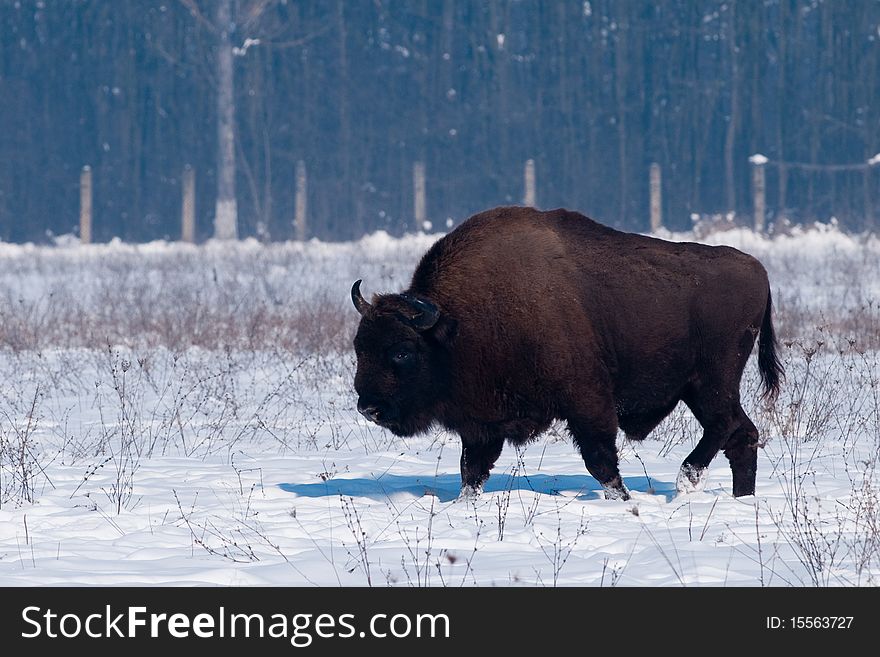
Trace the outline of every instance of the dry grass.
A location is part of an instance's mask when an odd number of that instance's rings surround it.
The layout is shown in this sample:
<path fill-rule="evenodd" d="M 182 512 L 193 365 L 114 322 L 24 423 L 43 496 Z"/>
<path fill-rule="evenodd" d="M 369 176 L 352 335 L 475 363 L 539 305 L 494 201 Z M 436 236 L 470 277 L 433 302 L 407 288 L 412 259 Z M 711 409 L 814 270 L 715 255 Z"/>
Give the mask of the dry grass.
<path fill-rule="evenodd" d="M 419 257 L 431 242 L 429 237 L 415 237 L 399 242 L 376 241 L 342 245 L 256 244 L 188 246 L 98 246 L 83 250 L 42 248 L 13 250 L 0 254 L 0 345 L 14 351 L 66 348 L 104 349 L 107 344 L 140 347 L 254 350 L 277 348 L 292 351 L 341 353 L 347 350 L 358 318 L 348 298 L 351 282 L 362 277 L 367 293 L 404 289 Z M 860 349 L 880 349 L 880 249 L 875 240 L 847 237 L 831 232 L 828 247 L 805 252 L 786 235 L 774 242 L 742 237 L 743 233 L 723 233 L 714 235 L 755 254 L 768 268 L 773 286 L 777 331 L 784 342 L 838 341 L 838 347 L 852 341 Z M 820 230 L 815 240 L 826 239 Z"/>

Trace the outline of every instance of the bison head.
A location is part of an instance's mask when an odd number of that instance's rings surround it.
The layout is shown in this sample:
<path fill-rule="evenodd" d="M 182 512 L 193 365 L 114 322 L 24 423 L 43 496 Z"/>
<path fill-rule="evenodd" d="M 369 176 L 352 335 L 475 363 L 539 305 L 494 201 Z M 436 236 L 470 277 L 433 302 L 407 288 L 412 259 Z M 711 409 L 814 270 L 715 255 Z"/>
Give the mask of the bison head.
<path fill-rule="evenodd" d="M 372 305 L 361 296 L 359 279 L 352 287 L 352 300 L 361 317 L 354 343 L 357 360 L 355 388 L 359 396 L 358 411 L 370 420 L 400 436 L 410 436 L 427 430 L 436 418 L 436 407 L 445 389 L 448 378 L 448 349 L 455 327 L 454 321 L 444 316 L 435 304 L 427 299 L 404 293 L 375 296 Z"/>

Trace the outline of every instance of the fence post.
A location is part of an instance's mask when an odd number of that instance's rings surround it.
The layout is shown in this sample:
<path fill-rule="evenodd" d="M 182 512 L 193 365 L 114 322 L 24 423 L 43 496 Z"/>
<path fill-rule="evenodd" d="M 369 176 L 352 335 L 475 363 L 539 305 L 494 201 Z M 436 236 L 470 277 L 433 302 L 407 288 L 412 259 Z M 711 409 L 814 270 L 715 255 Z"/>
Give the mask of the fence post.
<path fill-rule="evenodd" d="M 662 227 L 662 186 L 661 169 L 659 163 L 652 163 L 650 166 L 649 180 L 650 202 L 650 223 L 651 233 L 657 234 Z"/>
<path fill-rule="evenodd" d="M 92 240 L 92 204 L 93 196 L 92 173 L 91 169 L 89 165 L 85 165 L 82 169 L 80 179 L 80 242 L 83 244 L 89 244 Z"/>
<path fill-rule="evenodd" d="M 754 154 L 748 159 L 752 166 L 752 182 L 754 217 L 754 230 L 759 233 L 764 232 L 766 215 L 766 193 L 765 166 L 768 162 L 768 158 L 761 154 Z"/>
<path fill-rule="evenodd" d="M 536 207 L 536 182 L 535 163 L 533 159 L 529 159 L 525 162 L 524 169 L 524 190 L 523 205 L 530 207 Z"/>
<path fill-rule="evenodd" d="M 296 164 L 296 169 L 295 173 L 296 177 L 295 214 L 294 222 L 295 232 L 295 239 L 299 241 L 305 241 L 307 234 L 307 174 L 305 162 L 299 159 Z"/>
<path fill-rule="evenodd" d="M 869 231 L 874 231 L 875 225 L 874 207 L 871 190 L 873 159 L 868 161 L 868 167 L 865 168 L 863 174 L 863 196 L 865 220 L 865 224 Z"/>
<path fill-rule="evenodd" d="M 181 241 L 188 243 L 195 243 L 195 173 L 193 168 L 188 163 L 184 168 L 182 179 L 182 209 L 181 232 Z"/>
<path fill-rule="evenodd" d="M 426 206 L 426 181 L 425 164 L 421 161 L 416 161 L 413 166 L 414 215 L 415 223 L 418 230 L 424 230 L 426 219 L 427 221 Z"/>

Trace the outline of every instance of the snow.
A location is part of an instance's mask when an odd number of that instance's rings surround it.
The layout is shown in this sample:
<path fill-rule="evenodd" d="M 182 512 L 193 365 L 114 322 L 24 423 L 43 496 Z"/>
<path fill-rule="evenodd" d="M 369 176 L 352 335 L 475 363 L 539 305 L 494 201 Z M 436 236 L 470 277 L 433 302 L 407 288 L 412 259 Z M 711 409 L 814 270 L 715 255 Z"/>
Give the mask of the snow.
<path fill-rule="evenodd" d="M 253 38 L 247 37 L 244 41 L 240 47 L 233 47 L 233 55 L 238 56 L 245 56 L 247 52 L 250 47 L 257 46 L 261 44 L 261 40 L 257 38 Z"/>
<path fill-rule="evenodd" d="M 877 585 L 880 581 L 880 484 L 876 469 L 880 444 L 880 353 L 876 339 L 880 296 L 880 240 L 845 234 L 831 226 L 815 226 L 768 238 L 739 228 L 708 235 L 703 242 L 732 245 L 758 256 L 770 271 L 788 379 L 774 411 L 760 405 L 756 367 L 750 362 L 743 384 L 744 405 L 761 432 L 756 496 L 733 498 L 728 465 L 722 455 L 707 469 L 703 490 L 677 495 L 675 484 L 680 464 L 701 433 L 690 413 L 679 408 L 642 444 L 619 439 L 622 472 L 631 501 L 605 501 L 560 424 L 521 451 L 507 445 L 480 497 L 459 501 L 459 438 L 444 431 L 402 440 L 368 423 L 356 412 L 350 337 L 357 318 L 347 296 L 353 279 L 364 278 L 364 293 L 401 289 L 421 255 L 440 235 L 393 236 L 379 232 L 349 244 L 214 242 L 201 246 L 164 243 L 39 246 L 0 244 L 0 304 L 5 348 L 0 353 L 0 585 L 491 585 L 692 586 Z M 309 304 L 339 315 L 338 326 L 321 319 L 318 348 L 311 342 L 274 343 L 274 334 L 258 333 L 227 348 L 162 343 L 174 316 L 214 308 L 215 333 L 232 335 L 257 320 L 273 324 Z M 138 305 L 163 326 L 139 330 Z M 108 325 L 110 346 L 80 328 Z M 671 239 L 695 239 L 691 234 L 668 234 Z"/>

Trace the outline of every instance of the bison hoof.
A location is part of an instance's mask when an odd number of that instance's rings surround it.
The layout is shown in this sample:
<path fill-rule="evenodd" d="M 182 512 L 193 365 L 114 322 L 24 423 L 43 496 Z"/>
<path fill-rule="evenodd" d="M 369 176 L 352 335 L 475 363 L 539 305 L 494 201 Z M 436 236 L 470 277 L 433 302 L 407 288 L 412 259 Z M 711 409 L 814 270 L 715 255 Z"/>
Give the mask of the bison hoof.
<path fill-rule="evenodd" d="M 460 500 L 471 501 L 478 499 L 483 491 L 483 485 L 476 485 L 464 484 L 461 489 L 459 497 Z"/>
<path fill-rule="evenodd" d="M 699 468 L 687 463 L 683 463 L 679 472 L 676 483 L 676 488 L 679 494 L 683 494 L 702 491 L 706 483 L 705 468 Z"/>
<path fill-rule="evenodd" d="M 614 484 L 604 485 L 604 494 L 606 500 L 613 500 L 626 501 L 630 500 L 630 495 L 628 490 L 624 484 L 618 480 Z"/>

